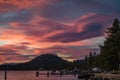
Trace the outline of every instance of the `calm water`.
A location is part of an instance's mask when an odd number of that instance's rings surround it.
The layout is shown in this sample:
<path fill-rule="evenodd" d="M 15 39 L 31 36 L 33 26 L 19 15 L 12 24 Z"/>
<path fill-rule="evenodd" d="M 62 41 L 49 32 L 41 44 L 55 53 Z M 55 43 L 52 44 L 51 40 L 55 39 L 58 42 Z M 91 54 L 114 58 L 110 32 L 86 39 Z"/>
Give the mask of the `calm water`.
<path fill-rule="evenodd" d="M 58 76 L 60 75 L 56 75 L 54 76 L 50 75 L 50 77 L 46 77 L 46 75 L 41 75 L 38 77 L 35 76 L 36 71 L 35 73 L 35 71 L 7 71 L 7 80 L 80 80 L 76 78 L 78 77 L 74 77 L 73 75 L 63 75 L 63 77 Z M 4 72 L 2 71 L 0 71 L 0 80 L 4 80 Z M 46 73 L 45 71 L 44 73 Z"/>

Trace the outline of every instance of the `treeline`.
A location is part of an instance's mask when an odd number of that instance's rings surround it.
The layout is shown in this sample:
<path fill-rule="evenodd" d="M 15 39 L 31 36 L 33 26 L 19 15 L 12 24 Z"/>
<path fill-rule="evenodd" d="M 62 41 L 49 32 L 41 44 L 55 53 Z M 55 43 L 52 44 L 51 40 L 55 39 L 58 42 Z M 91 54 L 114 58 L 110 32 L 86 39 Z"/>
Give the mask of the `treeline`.
<path fill-rule="evenodd" d="M 86 55 L 84 60 L 84 64 L 83 64 L 82 68 L 86 70 L 90 70 L 95 67 L 98 67 L 99 65 L 99 58 L 98 60 L 99 56 L 96 52 L 91 53 L 93 52 L 90 52 L 89 55 Z"/>
<path fill-rule="evenodd" d="M 92 52 L 88 54 L 90 55 L 86 55 L 85 59 L 81 62 L 83 63 L 80 63 L 78 60 L 73 62 L 75 63 L 73 64 L 80 64 L 76 66 L 80 66 L 81 69 L 91 70 L 91 68 L 96 67 L 100 67 L 101 69 L 109 71 L 114 70 L 119 70 L 120 66 L 120 21 L 117 19 L 115 19 L 112 25 L 113 26 L 108 27 L 105 32 L 105 36 L 106 34 L 105 39 L 107 40 L 105 40 L 103 45 L 99 45 L 100 49 L 100 54 L 98 54 L 94 53 L 96 52 L 92 53 Z"/>
<path fill-rule="evenodd" d="M 76 60 L 73 62 L 72 63 L 72 67 L 74 67 L 75 69 L 75 67 L 82 70 L 90 70 L 95 67 L 99 67 L 100 66 L 99 63 L 99 59 L 97 59 L 101 56 L 95 52 L 90 52 L 88 56 L 87 54 L 85 57 L 85 59 L 81 60 Z"/>

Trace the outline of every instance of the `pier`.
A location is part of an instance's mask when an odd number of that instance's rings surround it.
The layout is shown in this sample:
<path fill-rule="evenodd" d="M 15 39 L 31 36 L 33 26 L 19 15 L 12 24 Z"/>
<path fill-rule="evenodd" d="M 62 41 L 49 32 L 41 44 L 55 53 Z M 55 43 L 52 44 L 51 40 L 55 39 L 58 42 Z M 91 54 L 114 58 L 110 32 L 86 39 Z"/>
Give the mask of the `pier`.
<path fill-rule="evenodd" d="M 120 80 L 120 74 L 114 74 L 106 73 L 108 74 L 100 73 L 95 73 L 95 77 L 100 77 L 104 78 L 113 79 Z"/>

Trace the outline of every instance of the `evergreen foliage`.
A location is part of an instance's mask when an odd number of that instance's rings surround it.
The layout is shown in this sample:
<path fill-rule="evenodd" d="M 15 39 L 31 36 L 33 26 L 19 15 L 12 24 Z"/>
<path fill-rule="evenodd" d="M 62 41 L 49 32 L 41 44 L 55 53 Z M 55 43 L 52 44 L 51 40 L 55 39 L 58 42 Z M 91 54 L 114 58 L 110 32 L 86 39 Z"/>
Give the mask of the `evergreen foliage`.
<path fill-rule="evenodd" d="M 100 48 L 101 49 L 100 56 L 101 62 L 100 60 L 100 65 L 103 69 L 110 70 L 118 70 L 120 61 L 119 58 L 120 60 L 120 23 L 118 19 L 115 19 L 111 27 L 107 28 L 106 33 L 106 42 L 105 40 L 104 45 L 101 45 Z"/>

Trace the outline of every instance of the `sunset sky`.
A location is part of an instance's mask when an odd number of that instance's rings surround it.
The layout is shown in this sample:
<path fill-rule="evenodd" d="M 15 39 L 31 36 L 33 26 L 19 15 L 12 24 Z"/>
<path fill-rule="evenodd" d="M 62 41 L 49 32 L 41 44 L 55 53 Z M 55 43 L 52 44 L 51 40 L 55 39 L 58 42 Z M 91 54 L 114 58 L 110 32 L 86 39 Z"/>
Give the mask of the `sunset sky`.
<path fill-rule="evenodd" d="M 39 55 L 43 53 L 55 53 L 59 56 L 69 60 L 80 59 L 84 58 L 84 56 L 90 52 L 95 52 L 99 53 L 99 49 L 98 45 L 103 43 L 104 39 L 105 31 L 106 27 L 110 26 L 114 19 L 115 18 L 120 18 L 120 0 L 0 0 L 0 63 L 4 63 L 23 62 L 28 61 Z"/>

